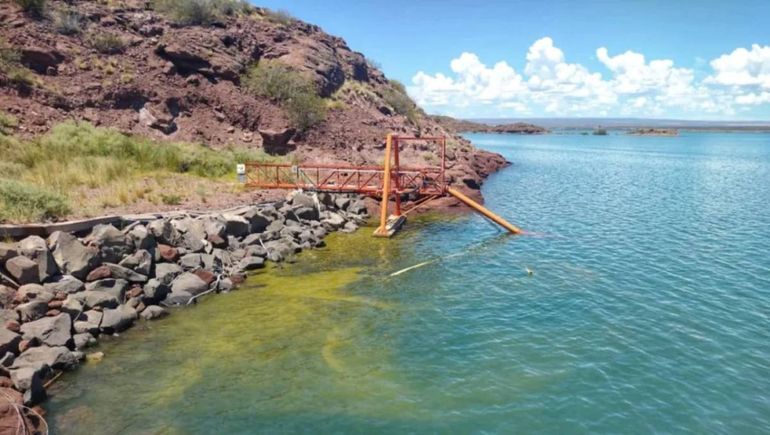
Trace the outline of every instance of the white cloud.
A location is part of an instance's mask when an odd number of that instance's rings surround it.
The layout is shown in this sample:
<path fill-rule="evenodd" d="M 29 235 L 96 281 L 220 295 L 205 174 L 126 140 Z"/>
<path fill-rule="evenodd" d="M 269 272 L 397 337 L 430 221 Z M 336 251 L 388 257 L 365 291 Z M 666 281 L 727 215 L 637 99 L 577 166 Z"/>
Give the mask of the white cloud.
<path fill-rule="evenodd" d="M 488 67 L 475 53 L 465 52 L 450 62 L 451 75 L 437 73 L 433 75 L 420 71 L 413 77 L 409 92 L 418 102 L 429 110 L 446 113 L 454 108 L 465 108 L 470 111 L 507 115 L 538 114 L 599 116 L 619 114 L 625 116 L 662 116 L 669 114 L 698 116 L 702 114 L 731 115 L 735 113 L 735 106 L 754 106 L 770 103 L 770 46 L 753 45 L 751 50 L 740 48 L 709 62 L 715 72 L 701 81 L 696 80 L 694 70 L 677 66 L 669 59 L 646 59 L 644 55 L 630 50 L 613 56 L 604 46 L 596 50 L 597 59 L 606 69 L 606 77 L 578 63 L 569 63 L 565 54 L 549 36 L 534 41 L 527 51 L 522 75 L 504 60 Z"/>
<path fill-rule="evenodd" d="M 710 62 L 715 74 L 706 78 L 705 82 L 731 86 L 757 86 L 766 89 L 770 89 L 770 46 L 761 46 L 755 43 L 750 50 L 741 47 L 728 54 L 725 54 L 715 59 Z"/>

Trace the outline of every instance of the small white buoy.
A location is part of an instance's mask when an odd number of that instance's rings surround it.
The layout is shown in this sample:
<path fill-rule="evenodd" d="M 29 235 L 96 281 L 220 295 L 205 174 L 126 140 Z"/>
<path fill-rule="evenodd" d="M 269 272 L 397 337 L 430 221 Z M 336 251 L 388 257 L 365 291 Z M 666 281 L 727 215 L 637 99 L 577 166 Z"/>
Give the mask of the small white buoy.
<path fill-rule="evenodd" d="M 529 276 L 533 276 L 534 275 L 534 271 L 530 269 L 531 268 L 525 266 L 525 269 L 527 273 Z"/>

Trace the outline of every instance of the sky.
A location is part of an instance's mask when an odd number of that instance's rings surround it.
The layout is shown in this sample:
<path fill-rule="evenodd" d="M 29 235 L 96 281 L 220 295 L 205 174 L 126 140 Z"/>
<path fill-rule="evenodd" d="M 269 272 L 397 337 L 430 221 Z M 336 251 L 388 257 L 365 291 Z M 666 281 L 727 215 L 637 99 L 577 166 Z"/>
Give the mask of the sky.
<path fill-rule="evenodd" d="M 344 38 L 352 49 L 361 52 L 383 70 L 388 77 L 405 83 L 409 93 L 427 112 L 467 118 L 594 117 L 631 117 L 719 120 L 770 120 L 770 0 L 724 1 L 707 0 L 483 1 L 396 0 L 374 1 L 265 0 L 257 5 L 287 11 L 297 18 L 320 26 L 327 32 Z"/>

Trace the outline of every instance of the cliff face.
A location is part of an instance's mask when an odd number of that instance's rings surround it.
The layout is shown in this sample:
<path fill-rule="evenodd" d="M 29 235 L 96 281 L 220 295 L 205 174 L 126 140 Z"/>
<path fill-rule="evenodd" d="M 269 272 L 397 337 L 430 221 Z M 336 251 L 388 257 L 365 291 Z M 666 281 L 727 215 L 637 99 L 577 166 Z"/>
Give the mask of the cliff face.
<path fill-rule="evenodd" d="M 380 163 L 386 133 L 408 135 L 446 135 L 450 137 L 449 166 L 458 183 L 475 188 L 486 175 L 506 164 L 502 156 L 474 149 L 471 144 L 418 110 L 404 115 L 386 96 L 400 90 L 361 54 L 351 50 L 343 39 L 326 34 L 318 27 L 256 7 L 201 25 L 183 25 L 173 18 L 149 7 L 149 2 L 136 0 L 109 2 L 48 0 L 45 16 L 34 18 L 12 2 L 0 3 L 0 21 L 4 50 L 14 52 L 28 77 L 21 81 L 6 70 L 0 72 L 0 111 L 12 114 L 19 121 L 18 135 L 36 135 L 47 131 L 56 123 L 71 119 L 117 128 L 123 132 L 167 140 L 200 142 L 216 149 L 236 144 L 265 149 L 268 153 L 291 154 L 298 161 L 341 161 L 355 163 Z M 292 130 L 290 118 L 280 102 L 248 92 L 241 80 L 250 65 L 275 61 L 310 78 L 326 106 L 326 118 L 300 134 Z M 409 164 L 435 164 L 436 152 L 418 143 L 402 151 L 402 159 Z M 62 21 L 72 14 L 74 24 Z"/>

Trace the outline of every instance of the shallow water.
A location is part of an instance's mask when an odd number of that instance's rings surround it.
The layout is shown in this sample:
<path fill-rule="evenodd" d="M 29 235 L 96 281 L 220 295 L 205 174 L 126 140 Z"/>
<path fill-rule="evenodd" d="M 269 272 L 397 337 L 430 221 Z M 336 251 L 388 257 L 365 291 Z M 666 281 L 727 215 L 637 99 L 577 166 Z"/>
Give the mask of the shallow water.
<path fill-rule="evenodd" d="M 372 239 L 368 228 L 354 235 L 332 235 L 326 250 L 303 253 L 298 262 L 255 275 L 242 290 L 205 299 L 201 304 L 164 320 L 135 327 L 118 340 L 100 344 L 106 359 L 60 378 L 46 407 L 55 433 L 101 433 L 408 432 L 522 432 L 555 433 L 613 432 L 636 433 L 660 432 L 759 433 L 770 429 L 770 135 L 750 134 L 684 133 L 681 137 L 472 135 L 475 144 L 504 154 L 515 165 L 491 177 L 483 189 L 489 207 L 535 235 L 509 237 L 478 216 L 416 221 L 393 241 Z M 428 265 L 393 276 L 389 274 L 428 260 Z"/>

